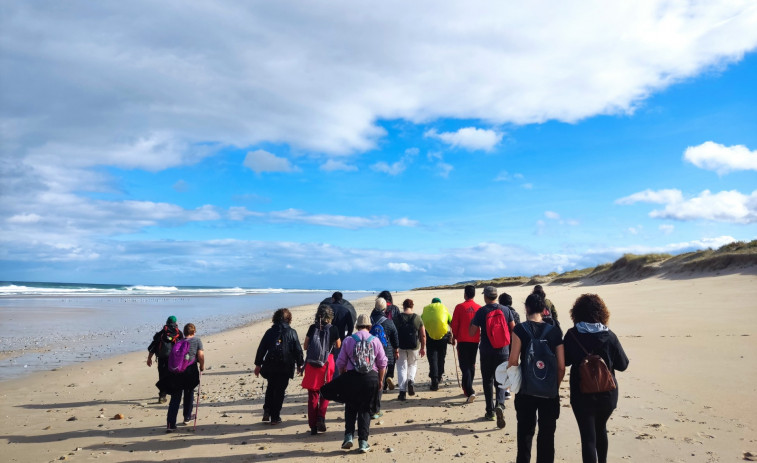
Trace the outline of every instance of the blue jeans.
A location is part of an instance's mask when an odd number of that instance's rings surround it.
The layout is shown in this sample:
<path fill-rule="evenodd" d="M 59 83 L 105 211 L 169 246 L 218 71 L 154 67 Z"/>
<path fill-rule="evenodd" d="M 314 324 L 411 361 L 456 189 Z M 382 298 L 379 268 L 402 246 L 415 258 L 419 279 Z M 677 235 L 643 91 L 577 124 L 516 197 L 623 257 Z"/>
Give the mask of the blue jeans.
<path fill-rule="evenodd" d="M 194 388 L 176 392 L 171 394 L 171 398 L 169 403 L 167 419 L 167 424 L 169 428 L 176 428 L 177 417 L 181 402 L 182 394 L 184 398 L 183 409 L 184 421 L 188 421 L 192 419 L 192 410 L 194 399 Z"/>

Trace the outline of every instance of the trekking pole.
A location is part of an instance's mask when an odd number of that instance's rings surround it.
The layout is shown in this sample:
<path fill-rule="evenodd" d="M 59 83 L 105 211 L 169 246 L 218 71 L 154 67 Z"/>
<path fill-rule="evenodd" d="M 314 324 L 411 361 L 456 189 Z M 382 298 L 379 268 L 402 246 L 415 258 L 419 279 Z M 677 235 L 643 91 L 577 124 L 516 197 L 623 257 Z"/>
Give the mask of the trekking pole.
<path fill-rule="evenodd" d="M 458 386 L 462 389 L 458 371 L 458 362 L 456 353 L 457 347 L 455 344 L 453 347 L 453 353 L 455 360 L 455 367 Z"/>
<path fill-rule="evenodd" d="M 200 372 L 199 377 L 198 388 L 196 406 L 194 424 L 193 431 L 196 431 L 197 419 L 199 406 L 201 389 L 201 382 L 202 372 Z"/>

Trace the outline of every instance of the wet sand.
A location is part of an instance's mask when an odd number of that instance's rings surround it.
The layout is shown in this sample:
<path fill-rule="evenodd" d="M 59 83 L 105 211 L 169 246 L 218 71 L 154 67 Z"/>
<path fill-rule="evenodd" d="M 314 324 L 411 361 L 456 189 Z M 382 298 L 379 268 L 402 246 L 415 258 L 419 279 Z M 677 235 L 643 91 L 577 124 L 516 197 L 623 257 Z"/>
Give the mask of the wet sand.
<path fill-rule="evenodd" d="M 499 430 L 494 422 L 483 421 L 484 401 L 465 405 L 456 380 L 453 351 L 448 350 L 446 380 L 438 392 L 428 391 L 427 362 L 421 358 L 416 379 L 418 394 L 405 402 L 396 401 L 396 391 L 384 395 L 384 417 L 371 423 L 372 452 L 364 457 L 339 449 L 343 433 L 343 405 L 330 405 L 326 433 L 310 437 L 306 416 L 306 396 L 296 377 L 289 385 L 282 415 L 284 422 L 276 427 L 261 423 L 264 380 L 252 376 L 255 349 L 269 321 L 207 336 L 197 327 L 205 345 L 208 369 L 203 377 L 197 432 L 180 428 L 177 434 L 165 434 L 166 405 L 156 404 L 156 369 L 145 366 L 146 353 L 135 353 L 66 367 L 0 383 L 0 435 L 4 461 L 222 461 L 297 460 L 328 461 L 357 458 L 370 461 L 514 461 L 516 422 L 511 400 L 506 407 L 507 428 Z M 656 278 L 603 286 L 545 286 L 548 296 L 555 304 L 564 327 L 569 325 L 569 308 L 578 295 L 589 292 L 601 294 L 611 311 L 610 328 L 617 334 L 631 361 L 628 371 L 618 373 L 621 401 L 610 422 L 610 460 L 685 462 L 739 461 L 757 453 L 757 276 L 734 274 L 674 280 Z M 580 461 L 578 430 L 569 406 L 567 376 L 561 388 L 562 406 L 556 434 L 556 461 Z M 396 304 L 406 297 L 414 298 L 417 312 L 435 296 L 451 309 L 462 300 L 462 290 L 405 292 L 394 295 Z M 311 305 L 294 309 L 294 325 L 302 340 L 315 308 Z M 513 296 L 515 308 L 523 314 L 523 302 L 531 287 L 501 288 Z M 352 302 L 361 314 L 373 307 L 370 298 Z M 480 378 L 473 384 L 480 392 Z M 117 414 L 123 414 L 125 419 L 112 419 Z"/>

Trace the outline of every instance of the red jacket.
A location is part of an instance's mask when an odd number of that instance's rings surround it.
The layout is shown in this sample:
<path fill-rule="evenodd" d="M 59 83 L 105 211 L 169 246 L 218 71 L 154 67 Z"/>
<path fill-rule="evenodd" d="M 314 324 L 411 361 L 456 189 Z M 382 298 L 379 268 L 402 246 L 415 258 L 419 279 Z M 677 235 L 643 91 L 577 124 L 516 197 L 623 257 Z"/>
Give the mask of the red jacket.
<path fill-rule="evenodd" d="M 477 333 L 475 336 L 470 336 L 469 331 L 470 322 L 474 317 L 476 312 L 481 306 L 471 299 L 457 305 L 454 310 L 451 326 L 452 332 L 457 342 L 464 342 L 479 343 L 480 339 L 480 334 Z"/>

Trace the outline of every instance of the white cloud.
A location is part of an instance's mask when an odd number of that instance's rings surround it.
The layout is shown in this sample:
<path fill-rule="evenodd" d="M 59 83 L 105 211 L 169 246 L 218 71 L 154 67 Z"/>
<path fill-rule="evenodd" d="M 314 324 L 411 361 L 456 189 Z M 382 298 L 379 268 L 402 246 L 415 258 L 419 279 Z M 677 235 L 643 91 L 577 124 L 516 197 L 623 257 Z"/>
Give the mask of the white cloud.
<path fill-rule="evenodd" d="M 633 204 L 639 202 L 644 202 L 661 204 L 680 203 L 683 199 L 682 191 L 675 189 L 668 189 L 655 191 L 648 189 L 647 190 L 624 197 L 616 200 L 616 204 L 627 205 Z"/>
<path fill-rule="evenodd" d="M 271 220 L 281 222 L 292 222 L 349 229 L 374 228 L 385 227 L 389 225 L 389 219 L 382 217 L 363 217 L 325 214 L 311 214 L 301 210 L 295 209 L 286 209 L 288 210 L 269 212 L 268 216 Z"/>
<path fill-rule="evenodd" d="M 525 189 L 529 190 L 533 189 L 533 184 L 531 183 L 525 183 L 521 186 Z"/>
<path fill-rule="evenodd" d="M 555 221 L 561 225 L 578 226 L 580 221 L 573 219 L 567 218 L 563 218 L 559 213 L 552 211 L 545 211 L 544 215 L 547 219 Z M 540 227 L 544 227 L 547 223 L 542 220 L 538 220 L 536 224 Z"/>
<path fill-rule="evenodd" d="M 10 223 L 23 224 L 35 223 L 40 222 L 41 218 L 38 214 L 32 213 L 25 213 L 23 214 L 18 214 L 11 217 L 6 220 Z"/>
<path fill-rule="evenodd" d="M 495 124 L 537 124 L 551 119 L 572 122 L 596 115 L 632 112 L 646 96 L 708 69 L 739 60 L 757 45 L 757 12 L 750 1 L 673 3 L 660 1 L 590 3 L 571 1 L 527 4 L 500 2 L 380 2 L 366 16 L 363 5 L 341 0 L 316 8 L 298 2 L 244 3 L 221 1 L 191 7 L 175 1 L 155 3 L 137 0 L 104 4 L 78 3 L 63 11 L 41 3 L 11 3 L 5 8 L 2 35 L 4 47 L 2 110 L 5 142 L 23 154 L 41 142 L 88 149 L 104 155 L 121 140 L 131 140 L 131 153 L 170 153 L 167 158 L 149 155 L 111 160 L 153 169 L 184 162 L 181 146 L 198 146 L 209 141 L 225 146 L 249 147 L 263 142 L 284 143 L 306 151 L 345 154 L 370 150 L 384 133 L 380 120 L 397 119 L 419 122 L 448 118 L 482 120 Z M 476 135 L 457 134 L 459 146 L 491 147 L 496 135 L 486 131 L 482 140 Z M 151 21 L 126 21 L 149 9 Z"/>
<path fill-rule="evenodd" d="M 592 259 L 593 255 L 595 260 L 598 258 L 598 263 L 610 262 L 627 253 L 638 254 L 661 253 L 679 253 L 700 250 L 709 248 L 716 249 L 737 240 L 730 236 L 720 236 L 718 237 L 706 238 L 684 242 L 670 243 L 668 244 L 655 246 L 642 244 L 629 246 L 623 246 L 601 249 L 591 249 L 586 252 L 585 257 Z"/>
<path fill-rule="evenodd" d="M 737 145 L 729 147 L 709 141 L 694 147 L 688 147 L 684 153 L 684 159 L 701 168 L 714 171 L 721 175 L 734 171 L 743 170 L 757 170 L 757 151 L 750 151 L 746 146 Z"/>
<path fill-rule="evenodd" d="M 172 188 L 176 191 L 181 193 L 186 192 L 189 190 L 189 185 L 186 181 L 182 180 L 179 180 L 174 184 Z"/>
<path fill-rule="evenodd" d="M 393 176 L 399 175 L 400 173 L 404 172 L 407 167 L 406 162 L 404 158 L 394 163 L 390 164 L 383 161 L 377 162 L 370 167 L 375 171 L 387 174 Z"/>
<path fill-rule="evenodd" d="M 644 228 L 641 226 L 637 226 L 635 227 L 630 227 L 628 228 L 628 232 L 633 235 L 638 235 L 641 231 Z"/>
<path fill-rule="evenodd" d="M 325 163 L 320 166 L 320 170 L 328 172 L 339 171 L 356 171 L 358 170 L 356 166 L 348 164 L 343 161 L 332 159 L 328 159 Z"/>
<path fill-rule="evenodd" d="M 684 221 L 701 220 L 747 224 L 757 222 L 757 189 L 748 196 L 737 191 L 724 191 L 714 194 L 707 190 L 692 198 L 685 199 L 679 190 L 662 190 L 658 191 L 646 190 L 615 201 L 619 204 L 632 204 L 636 202 L 648 202 L 666 205 L 663 209 L 654 210 L 650 212 L 649 217 Z"/>
<path fill-rule="evenodd" d="M 546 212 L 544 214 L 546 218 L 554 220 L 558 220 L 560 219 L 560 215 L 558 213 L 551 211 L 544 211 Z"/>
<path fill-rule="evenodd" d="M 426 270 L 422 268 L 411 265 L 407 263 L 402 263 L 388 262 L 387 267 L 391 270 L 397 272 L 407 272 L 405 273 L 414 272 L 425 272 Z"/>
<path fill-rule="evenodd" d="M 252 170 L 258 174 L 265 172 L 282 172 L 286 173 L 300 171 L 297 167 L 292 165 L 288 159 L 277 156 L 264 150 L 255 150 L 257 151 L 248 152 L 243 163 L 244 166 Z"/>
<path fill-rule="evenodd" d="M 493 130 L 470 127 L 462 128 L 455 132 L 448 132 L 438 133 L 435 129 L 431 129 L 425 132 L 424 137 L 438 139 L 454 147 L 460 147 L 469 150 L 481 150 L 488 151 L 492 149 L 501 141 L 503 134 Z"/>
<path fill-rule="evenodd" d="M 674 225 L 670 224 L 662 224 L 657 228 L 666 235 L 672 234 L 675 228 Z"/>
<path fill-rule="evenodd" d="M 415 227 L 419 225 L 419 221 L 413 220 L 403 217 L 404 218 L 397 219 L 392 222 L 395 225 L 403 227 Z"/>

